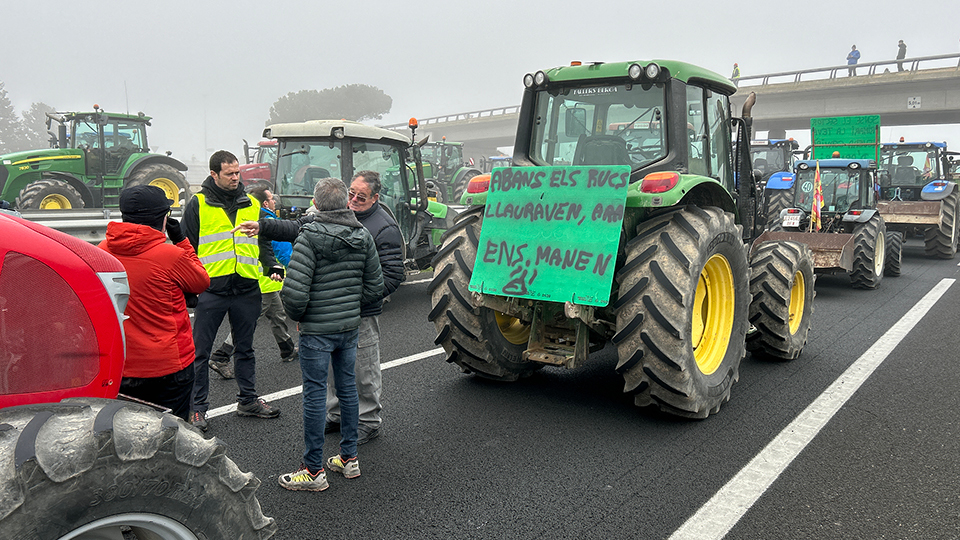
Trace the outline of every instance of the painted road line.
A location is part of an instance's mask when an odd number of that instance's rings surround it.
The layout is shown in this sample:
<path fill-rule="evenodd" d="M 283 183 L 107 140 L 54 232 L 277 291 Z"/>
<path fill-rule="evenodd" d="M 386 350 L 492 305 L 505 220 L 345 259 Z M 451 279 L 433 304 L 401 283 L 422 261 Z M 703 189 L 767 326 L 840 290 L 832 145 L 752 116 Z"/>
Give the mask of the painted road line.
<path fill-rule="evenodd" d="M 444 353 L 443 348 L 436 348 L 430 350 L 387 362 L 381 364 L 381 371 L 387 370 L 395 367 L 440 355 Z M 302 393 L 302 385 L 294 387 L 260 397 L 268 402 L 278 400 L 297 395 Z M 236 411 L 237 403 L 219 407 L 208 411 L 207 418 L 212 418 L 225 415 Z"/>
<path fill-rule="evenodd" d="M 699 540 L 723 538 L 847 401 L 941 297 L 956 280 L 944 278 L 916 304 L 807 408 L 671 536 L 669 540 Z"/>
<path fill-rule="evenodd" d="M 409 282 L 405 281 L 401 283 L 401 286 L 407 285 L 411 285 L 425 283 L 432 281 L 432 276 L 431 278 L 427 278 Z"/>

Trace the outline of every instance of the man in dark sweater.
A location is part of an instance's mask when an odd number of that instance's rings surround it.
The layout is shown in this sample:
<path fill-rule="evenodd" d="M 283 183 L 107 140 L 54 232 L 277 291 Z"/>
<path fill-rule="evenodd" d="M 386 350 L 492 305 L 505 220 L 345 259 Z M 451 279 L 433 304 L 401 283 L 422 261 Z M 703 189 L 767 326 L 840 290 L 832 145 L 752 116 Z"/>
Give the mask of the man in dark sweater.
<path fill-rule="evenodd" d="M 379 345 L 379 315 L 382 311 L 383 300 L 398 288 L 405 278 L 403 255 L 403 239 L 398 225 L 379 203 L 381 184 L 379 173 L 372 171 L 359 171 L 352 182 L 349 191 L 349 208 L 374 238 L 383 275 L 384 289 L 383 297 L 373 302 L 362 305 L 356 365 L 356 381 L 359 397 L 359 431 L 358 444 L 363 444 L 379 436 L 382 420 L 380 414 L 382 407 L 380 398 L 382 386 Z M 338 398 L 328 385 L 326 431 L 335 432 L 340 428 L 340 410 Z"/>

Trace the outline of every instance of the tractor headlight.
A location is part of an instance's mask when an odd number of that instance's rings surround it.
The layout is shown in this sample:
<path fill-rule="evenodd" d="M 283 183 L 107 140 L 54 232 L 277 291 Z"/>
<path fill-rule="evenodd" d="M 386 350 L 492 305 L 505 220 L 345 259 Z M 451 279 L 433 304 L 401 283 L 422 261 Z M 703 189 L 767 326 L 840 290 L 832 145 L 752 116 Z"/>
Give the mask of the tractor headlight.
<path fill-rule="evenodd" d="M 534 81 L 537 86 L 541 86 L 548 82 L 548 79 L 544 71 L 537 71 L 534 77 Z"/>
<path fill-rule="evenodd" d="M 638 64 L 631 64 L 628 69 L 628 73 L 629 77 L 633 80 L 639 80 L 643 73 L 643 68 Z"/>
<path fill-rule="evenodd" d="M 533 75 L 528 73 L 528 74 L 524 75 L 523 79 L 523 83 L 525 88 L 531 88 L 535 85 L 534 77 Z"/>
<path fill-rule="evenodd" d="M 646 66 L 645 71 L 646 77 L 649 79 L 656 79 L 660 74 L 661 70 L 660 66 L 655 63 L 651 63 Z"/>
<path fill-rule="evenodd" d="M 860 164 L 855 162 L 849 165 L 850 168 L 855 170 L 860 168 Z"/>

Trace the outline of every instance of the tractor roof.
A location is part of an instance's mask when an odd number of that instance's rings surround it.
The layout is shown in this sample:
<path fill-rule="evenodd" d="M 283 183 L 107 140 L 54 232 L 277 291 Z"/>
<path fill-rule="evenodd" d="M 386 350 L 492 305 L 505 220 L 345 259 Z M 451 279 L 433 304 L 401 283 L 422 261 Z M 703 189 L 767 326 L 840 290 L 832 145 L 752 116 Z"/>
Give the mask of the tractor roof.
<path fill-rule="evenodd" d="M 142 113 L 135 114 L 113 113 L 102 111 L 99 112 L 106 117 L 112 119 L 116 119 L 129 120 L 149 123 L 152 117 L 146 116 Z M 89 112 L 75 112 L 61 113 L 67 120 L 71 120 L 82 117 L 94 115 L 98 113 L 91 111 Z"/>
<path fill-rule="evenodd" d="M 946 142 L 931 142 L 924 141 L 922 142 L 909 142 L 887 143 L 883 143 L 882 146 L 885 149 L 895 149 L 899 147 L 911 147 L 913 148 L 926 147 L 928 144 L 934 147 L 941 148 L 946 148 Z"/>
<path fill-rule="evenodd" d="M 643 66 L 653 63 L 658 64 L 662 69 L 666 69 L 671 77 L 687 83 L 699 84 L 726 95 L 734 94 L 737 89 L 730 80 L 714 72 L 688 63 L 670 60 L 654 59 L 607 63 L 597 62 L 553 68 L 545 72 L 550 82 L 558 82 L 597 79 L 629 79 L 628 70 L 633 63 Z"/>
<path fill-rule="evenodd" d="M 798 160 L 794 167 L 798 169 L 816 169 L 818 162 L 821 169 L 828 168 L 847 168 L 852 164 L 857 164 L 858 167 L 866 169 L 872 168 L 876 169 L 876 161 L 869 159 L 842 159 L 836 158 L 834 159 L 812 160 Z"/>
<path fill-rule="evenodd" d="M 410 145 L 410 139 L 401 133 L 346 120 L 312 120 L 307 122 L 274 124 L 264 128 L 263 137 L 268 138 L 341 138 L 364 139 L 378 141 L 384 140 Z"/>

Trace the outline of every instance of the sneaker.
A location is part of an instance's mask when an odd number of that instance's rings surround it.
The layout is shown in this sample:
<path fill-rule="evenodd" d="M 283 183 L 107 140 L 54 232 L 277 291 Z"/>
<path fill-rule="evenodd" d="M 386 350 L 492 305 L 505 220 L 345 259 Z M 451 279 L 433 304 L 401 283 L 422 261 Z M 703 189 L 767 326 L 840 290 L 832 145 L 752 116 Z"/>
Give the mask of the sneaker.
<path fill-rule="evenodd" d="M 341 422 L 327 419 L 325 425 L 324 433 L 327 434 L 340 432 L 341 426 Z"/>
<path fill-rule="evenodd" d="M 199 429 L 205 433 L 208 429 L 209 425 L 206 419 L 206 413 L 199 411 L 193 411 L 190 415 L 190 423 L 195 427 Z"/>
<path fill-rule="evenodd" d="M 380 436 L 380 428 L 368 428 L 364 426 L 360 426 L 358 429 L 358 434 L 357 445 L 364 444 Z"/>
<path fill-rule="evenodd" d="M 234 371 L 232 362 L 229 360 L 222 362 L 215 360 L 211 357 L 208 362 L 211 369 L 217 373 L 224 379 L 234 379 Z"/>
<path fill-rule="evenodd" d="M 358 457 L 355 456 L 344 461 L 339 454 L 328 458 L 326 466 L 335 472 L 340 472 L 348 479 L 359 477 L 361 475 L 360 470 Z"/>
<path fill-rule="evenodd" d="M 329 486 L 325 472 L 322 468 L 318 473 L 311 473 L 305 465 L 301 464 L 300 468 L 296 471 L 292 473 L 283 474 L 278 477 L 278 482 L 280 486 L 289 490 L 321 491 L 326 490 Z"/>
<path fill-rule="evenodd" d="M 299 355 L 298 350 L 297 348 L 294 348 L 293 352 L 288 356 L 281 356 L 281 361 L 284 362 L 291 362 L 295 361 L 299 359 Z"/>
<path fill-rule="evenodd" d="M 275 418 L 279 416 L 281 412 L 279 408 L 268 404 L 261 398 L 258 399 L 248 404 L 238 404 L 237 409 L 237 415 L 242 416 L 264 418 Z"/>

